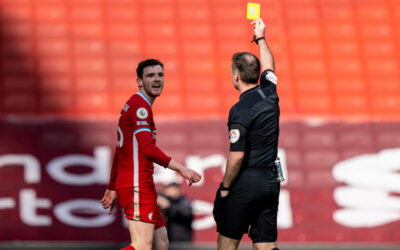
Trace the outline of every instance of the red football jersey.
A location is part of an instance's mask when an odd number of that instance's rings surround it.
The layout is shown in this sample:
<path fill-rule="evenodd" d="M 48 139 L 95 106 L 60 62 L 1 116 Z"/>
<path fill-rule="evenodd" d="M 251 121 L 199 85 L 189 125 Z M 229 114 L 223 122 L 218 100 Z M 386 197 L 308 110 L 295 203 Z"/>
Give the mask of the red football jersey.
<path fill-rule="evenodd" d="M 124 106 L 120 114 L 117 133 L 118 139 L 112 167 L 108 189 L 114 189 L 126 187 L 150 187 L 154 186 L 153 176 L 154 168 L 153 161 L 162 166 L 166 166 L 170 163 L 171 158 L 164 154 L 155 144 L 155 127 L 152 110 L 150 101 L 143 93 L 139 91 L 130 98 Z"/>

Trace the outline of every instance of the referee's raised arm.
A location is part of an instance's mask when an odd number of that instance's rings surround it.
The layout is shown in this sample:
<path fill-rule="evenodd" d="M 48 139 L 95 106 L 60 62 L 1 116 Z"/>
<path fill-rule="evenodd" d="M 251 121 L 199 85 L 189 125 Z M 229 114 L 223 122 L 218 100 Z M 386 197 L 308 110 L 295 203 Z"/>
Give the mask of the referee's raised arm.
<path fill-rule="evenodd" d="M 260 59 L 261 67 L 261 72 L 265 71 L 266 70 L 270 70 L 275 71 L 275 67 L 274 60 L 271 50 L 269 48 L 265 38 L 265 34 L 266 28 L 264 23 L 261 18 L 259 18 L 254 21 L 250 23 L 255 26 L 254 27 L 254 41 L 258 44 L 259 48 Z"/>

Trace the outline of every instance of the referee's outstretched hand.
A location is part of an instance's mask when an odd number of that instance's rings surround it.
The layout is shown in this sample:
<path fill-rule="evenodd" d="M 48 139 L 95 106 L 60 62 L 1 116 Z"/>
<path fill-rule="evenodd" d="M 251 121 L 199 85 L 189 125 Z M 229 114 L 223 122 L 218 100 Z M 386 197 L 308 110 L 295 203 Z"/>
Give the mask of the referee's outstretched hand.
<path fill-rule="evenodd" d="M 264 37 L 265 35 L 266 27 L 262 19 L 260 18 L 257 19 L 251 22 L 251 25 L 254 25 L 254 32 L 255 38 L 257 38 Z"/>

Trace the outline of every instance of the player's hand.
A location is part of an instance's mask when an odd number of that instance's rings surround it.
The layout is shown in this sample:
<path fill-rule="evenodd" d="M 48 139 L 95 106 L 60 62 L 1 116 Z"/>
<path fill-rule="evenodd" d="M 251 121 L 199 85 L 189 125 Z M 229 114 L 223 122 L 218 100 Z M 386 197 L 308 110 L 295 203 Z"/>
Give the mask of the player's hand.
<path fill-rule="evenodd" d="M 196 183 L 200 181 L 202 177 L 201 176 L 200 174 L 195 171 L 188 168 L 182 168 L 180 172 L 181 176 L 188 180 L 189 182 L 189 186 L 190 186 L 194 183 Z"/>
<path fill-rule="evenodd" d="M 115 190 L 112 190 L 106 189 L 105 193 L 103 197 L 100 201 L 100 202 L 105 210 L 106 209 L 110 208 L 108 214 L 111 215 L 114 208 L 115 203 L 117 195 Z"/>
<path fill-rule="evenodd" d="M 257 19 L 251 22 L 251 25 L 254 25 L 254 35 L 256 39 L 262 37 L 266 36 L 265 35 L 266 28 L 264 23 L 262 19 L 260 18 Z"/>

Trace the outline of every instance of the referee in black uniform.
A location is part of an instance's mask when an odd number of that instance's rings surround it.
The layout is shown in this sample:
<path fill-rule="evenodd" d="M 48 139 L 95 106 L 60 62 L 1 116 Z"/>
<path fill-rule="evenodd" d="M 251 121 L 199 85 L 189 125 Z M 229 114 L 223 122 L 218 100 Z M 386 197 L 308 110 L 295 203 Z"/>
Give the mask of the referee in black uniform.
<path fill-rule="evenodd" d="M 219 234 L 218 239 L 218 250 L 236 250 L 244 233 L 248 233 L 253 242 L 253 249 L 264 250 L 278 249 L 276 244 L 277 236 L 277 216 L 279 200 L 280 184 L 277 178 L 277 171 L 274 163 L 277 157 L 279 129 L 279 119 L 280 113 L 276 88 L 277 79 L 274 73 L 274 59 L 264 37 L 265 33 L 265 25 L 260 18 L 251 23 L 254 27 L 254 41 L 259 45 L 260 60 L 255 55 L 246 52 L 234 54 L 232 65 L 232 79 L 234 87 L 240 91 L 240 100 L 230 110 L 228 125 L 230 142 L 230 150 L 227 161 L 225 175 L 216 195 L 213 212 Z M 262 73 L 259 86 L 258 83 L 260 73 L 260 61 Z"/>

